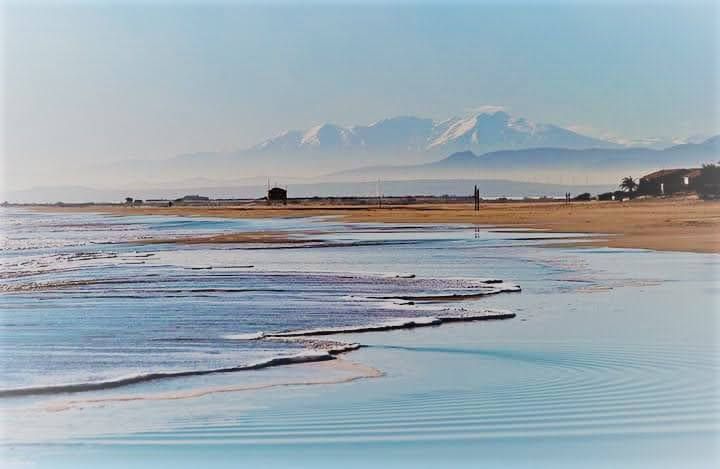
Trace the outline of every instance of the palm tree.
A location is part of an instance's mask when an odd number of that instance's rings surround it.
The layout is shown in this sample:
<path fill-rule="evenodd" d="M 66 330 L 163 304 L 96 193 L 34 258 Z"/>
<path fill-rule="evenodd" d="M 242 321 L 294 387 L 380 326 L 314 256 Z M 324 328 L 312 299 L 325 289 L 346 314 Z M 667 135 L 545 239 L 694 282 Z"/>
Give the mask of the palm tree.
<path fill-rule="evenodd" d="M 638 185 L 632 177 L 628 176 L 623 178 L 620 185 L 619 186 L 622 190 L 626 190 L 630 193 L 634 192 L 637 189 Z"/>
<path fill-rule="evenodd" d="M 718 164 L 710 163 L 712 164 L 703 164 L 699 176 L 695 182 L 698 194 L 703 198 L 717 197 L 720 193 L 720 163 Z"/>

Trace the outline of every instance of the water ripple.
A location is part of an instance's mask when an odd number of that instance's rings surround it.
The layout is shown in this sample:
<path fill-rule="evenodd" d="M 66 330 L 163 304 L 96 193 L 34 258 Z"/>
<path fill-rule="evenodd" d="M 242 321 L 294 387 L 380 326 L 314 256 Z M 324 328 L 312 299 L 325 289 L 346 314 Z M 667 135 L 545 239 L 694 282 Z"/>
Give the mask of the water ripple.
<path fill-rule="evenodd" d="M 479 374 L 479 385 L 469 390 L 453 383 L 437 383 L 428 392 L 408 392 L 392 398 L 365 399 L 355 402 L 350 395 L 343 404 L 262 410 L 240 417 L 207 422 L 202 426 L 190 425 L 180 429 L 150 431 L 129 436 L 94 438 L 93 442 L 123 444 L 243 444 L 252 445 L 329 443 L 354 443 L 378 441 L 430 441 L 499 438 L 539 438 L 578 435 L 612 435 L 656 433 L 711 432 L 719 430 L 720 402 L 714 377 L 718 371 L 717 350 L 696 347 L 620 346 L 550 347 L 524 344 L 515 348 L 419 347 L 375 346 L 390 353 L 410 354 L 408 360 L 423 360 L 416 355 L 424 353 L 443 354 L 450 360 L 471 360 L 472 372 Z M 489 378 L 483 383 L 483 369 L 504 367 L 504 374 L 487 373 Z"/>

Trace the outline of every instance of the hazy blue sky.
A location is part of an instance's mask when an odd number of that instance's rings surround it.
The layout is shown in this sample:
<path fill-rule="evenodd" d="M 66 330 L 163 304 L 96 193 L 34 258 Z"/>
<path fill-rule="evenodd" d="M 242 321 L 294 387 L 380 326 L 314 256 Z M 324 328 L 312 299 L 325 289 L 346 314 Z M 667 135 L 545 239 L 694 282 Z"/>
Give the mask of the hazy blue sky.
<path fill-rule="evenodd" d="M 71 6 L 9 6 L 4 10 L 3 89 L 6 179 L 27 180 L 38 167 L 55 168 L 61 162 L 98 162 L 130 158 L 165 158 L 184 152 L 241 148 L 289 128 L 304 128 L 326 120 L 341 124 L 368 123 L 384 117 L 408 114 L 444 118 L 487 104 L 507 106 L 512 113 L 533 119 L 623 137 L 674 136 L 715 133 L 718 128 L 718 9 L 709 2 L 685 6 L 657 3 L 622 6 L 616 3 L 588 2 L 447 4 L 348 6 L 321 4 L 301 7 L 284 4 L 265 7 L 227 3 L 211 5 L 134 2 L 102 6 L 88 2 Z"/>

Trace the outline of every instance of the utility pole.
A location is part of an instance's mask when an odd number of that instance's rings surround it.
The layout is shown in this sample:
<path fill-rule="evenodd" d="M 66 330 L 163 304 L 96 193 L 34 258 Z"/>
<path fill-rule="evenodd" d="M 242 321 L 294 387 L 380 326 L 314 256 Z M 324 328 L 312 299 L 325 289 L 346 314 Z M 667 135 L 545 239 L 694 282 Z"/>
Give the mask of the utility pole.
<path fill-rule="evenodd" d="M 382 207 L 382 198 L 380 190 L 380 178 L 378 178 L 376 184 L 376 193 L 378 205 L 378 209 Z"/>

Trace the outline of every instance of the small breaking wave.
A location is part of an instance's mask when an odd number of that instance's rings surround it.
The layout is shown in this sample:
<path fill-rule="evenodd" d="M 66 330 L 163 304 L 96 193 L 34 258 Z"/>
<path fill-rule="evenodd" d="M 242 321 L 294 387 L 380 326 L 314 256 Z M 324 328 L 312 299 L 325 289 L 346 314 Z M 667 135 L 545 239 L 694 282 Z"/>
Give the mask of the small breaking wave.
<path fill-rule="evenodd" d="M 0 398 L 8 397 L 70 393 L 111 389 L 129 385 L 170 378 L 175 378 L 206 375 L 211 374 L 263 369 L 269 367 L 331 360 L 335 357 L 329 351 L 321 350 L 307 350 L 294 355 L 275 357 L 259 362 L 240 366 L 211 369 L 144 373 L 109 380 L 79 383 L 64 384 L 5 389 L 0 389 Z"/>
<path fill-rule="evenodd" d="M 277 387 L 323 385 L 347 383 L 361 379 L 376 378 L 383 376 L 383 372 L 375 368 L 356 363 L 338 360 L 330 363 L 333 369 L 344 370 L 353 374 L 327 378 L 315 379 L 285 380 L 278 382 L 224 386 L 194 389 L 187 391 L 177 391 L 166 393 L 124 395 L 54 402 L 44 408 L 49 411 L 54 412 L 64 411 L 76 407 L 97 404 L 103 405 L 109 403 L 140 401 L 160 401 L 189 399 L 201 397 L 213 394 L 248 391 L 255 391 Z"/>
<path fill-rule="evenodd" d="M 218 331 L 205 340 L 216 341 L 219 337 L 226 340 L 269 341 L 303 347 L 305 352 L 291 356 L 289 351 L 258 363 L 244 364 L 230 363 L 206 365 L 198 364 L 196 370 L 154 371 L 151 367 L 138 374 L 110 378 L 97 381 L 67 379 L 70 383 L 45 384 L 25 387 L 0 389 L 0 397 L 60 394 L 111 389 L 158 380 L 259 369 L 268 367 L 327 360 L 362 347 L 359 343 L 326 339 L 319 337 L 339 334 L 375 332 L 438 326 L 444 323 L 510 319 L 516 316 L 513 312 L 494 310 L 468 310 L 441 305 L 443 301 L 469 299 L 506 292 L 521 291 L 518 285 L 491 278 L 418 278 L 412 273 L 365 273 L 274 271 L 243 271 L 251 266 L 232 265 L 238 272 L 212 272 L 218 265 L 203 264 L 171 270 L 165 278 L 129 277 L 125 271 L 122 277 L 82 279 L 75 278 L 46 282 L 18 283 L 0 286 L 0 294 L 51 291 L 83 297 L 124 298 L 147 298 L 157 294 L 162 297 L 214 295 L 220 293 L 272 292 L 308 295 L 316 301 L 320 299 L 353 303 L 345 319 L 337 319 L 331 328 L 326 321 L 318 322 L 313 318 L 302 325 L 307 329 L 291 329 L 292 325 L 282 322 L 268 323 L 269 332 L 246 332 L 227 335 L 227 330 Z M 348 316 L 366 307 L 373 315 L 384 310 L 389 320 L 365 319 L 365 324 L 335 326 L 356 321 Z M 126 259 L 142 261 L 154 253 L 137 253 L 133 256 L 122 256 Z M 186 268 L 212 271 L 210 272 L 178 273 Z M 281 286 L 292 285 L 292 289 L 277 287 Z M 236 284 L 241 279 L 249 283 Z"/>
<path fill-rule="evenodd" d="M 254 333 L 233 334 L 222 337 L 223 339 L 234 340 L 257 340 L 261 339 L 265 337 L 265 332 L 256 332 Z"/>
<path fill-rule="evenodd" d="M 6 284 L 0 285 L 0 293 L 11 293 L 34 292 L 67 288 L 105 284 L 107 285 L 128 283 L 128 279 L 82 279 L 80 280 L 63 280 L 44 282 L 35 282 L 24 284 Z"/>
<path fill-rule="evenodd" d="M 376 332 L 442 325 L 444 323 L 511 319 L 517 315 L 513 312 L 502 310 L 487 310 L 476 312 L 463 311 L 458 314 L 394 319 L 389 321 L 368 325 L 346 326 L 264 333 L 260 332 L 241 334 L 235 334 L 223 336 L 224 339 L 233 340 L 270 340 L 294 337 L 303 337 L 353 333 Z"/>
<path fill-rule="evenodd" d="M 503 283 L 496 287 L 489 287 L 485 289 L 472 291 L 468 293 L 460 292 L 456 292 L 445 294 L 426 294 L 408 295 L 404 294 L 380 296 L 372 296 L 368 298 L 372 299 L 389 300 L 394 299 L 408 301 L 457 301 L 480 298 L 501 293 L 512 292 L 520 292 L 522 288 L 518 285 L 508 284 Z"/>
<path fill-rule="evenodd" d="M 85 392 L 105 390 L 164 379 L 178 378 L 244 371 L 257 370 L 270 367 L 333 360 L 338 355 L 359 349 L 362 345 L 358 343 L 319 339 L 313 336 L 319 336 L 349 333 L 378 332 L 440 325 L 446 323 L 511 319 L 515 317 L 515 313 L 502 310 L 485 310 L 477 312 L 464 311 L 459 314 L 396 319 L 372 325 L 349 326 L 266 333 L 262 332 L 226 335 L 221 338 L 228 340 L 265 340 L 285 342 L 303 346 L 307 349 L 291 356 L 279 356 L 251 364 L 229 367 L 195 370 L 144 373 L 101 381 L 25 387 L 20 388 L 0 389 L 0 398 Z"/>

